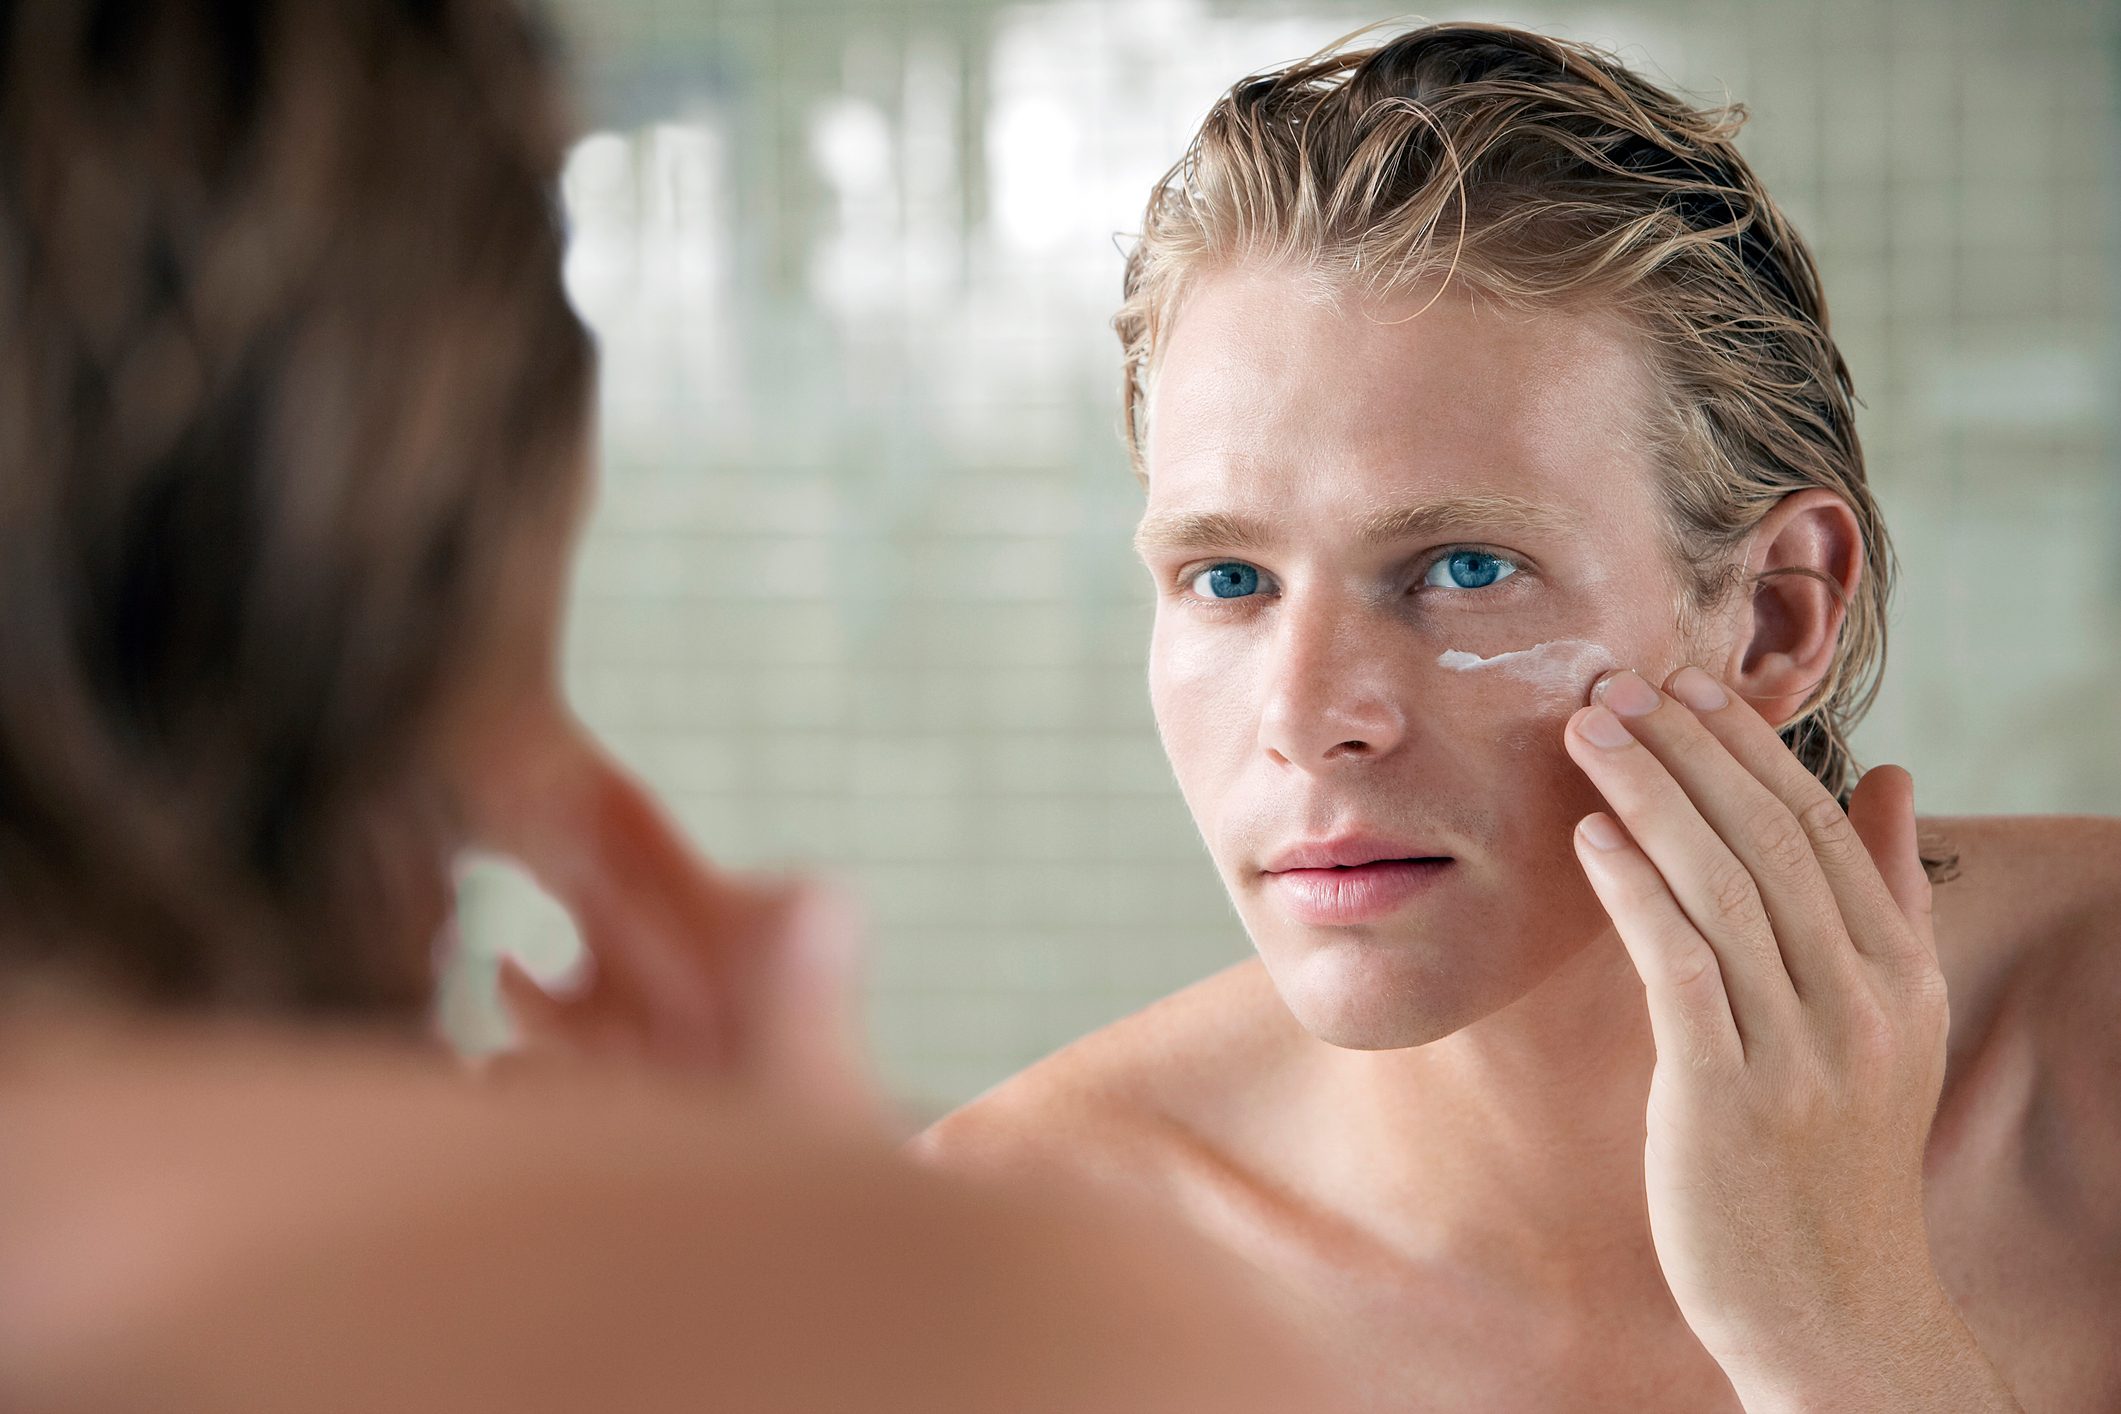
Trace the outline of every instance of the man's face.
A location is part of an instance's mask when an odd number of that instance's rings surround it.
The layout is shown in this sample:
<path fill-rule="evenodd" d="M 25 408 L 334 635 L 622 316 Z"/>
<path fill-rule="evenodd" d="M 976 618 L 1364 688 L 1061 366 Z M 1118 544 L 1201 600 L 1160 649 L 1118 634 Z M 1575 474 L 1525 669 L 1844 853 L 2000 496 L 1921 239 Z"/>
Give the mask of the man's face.
<path fill-rule="evenodd" d="M 1500 1009 L 1534 987 L 1606 925 L 1572 855 L 1572 826 L 1600 801 L 1562 749 L 1562 726 L 1605 668 L 1636 665 L 1655 681 L 1683 659 L 1677 574 L 1665 545 L 1652 460 L 1639 435 L 1649 403 L 1635 334 L 1609 315 L 1503 312 L 1451 291 L 1423 311 L 1429 292 L 1382 306 L 1327 300 L 1288 275 L 1232 271 L 1190 296 L 1170 336 L 1151 399 L 1142 555 L 1158 587 L 1150 686 L 1161 733 L 1184 795 L 1266 966 L 1298 1020 L 1323 1040 L 1364 1049 L 1424 1044 Z"/>

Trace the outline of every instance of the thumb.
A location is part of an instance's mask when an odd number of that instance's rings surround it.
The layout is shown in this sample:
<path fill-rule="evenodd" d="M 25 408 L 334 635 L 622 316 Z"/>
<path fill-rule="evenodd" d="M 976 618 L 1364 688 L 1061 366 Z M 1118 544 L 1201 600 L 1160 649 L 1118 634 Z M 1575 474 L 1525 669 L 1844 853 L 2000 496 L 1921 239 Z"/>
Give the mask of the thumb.
<path fill-rule="evenodd" d="M 1932 888 L 1919 854 L 1912 777 L 1903 768 L 1887 765 L 1866 772 L 1851 795 L 1847 814 L 1858 836 L 1862 840 L 1896 905 L 1926 943 L 1931 940 Z"/>

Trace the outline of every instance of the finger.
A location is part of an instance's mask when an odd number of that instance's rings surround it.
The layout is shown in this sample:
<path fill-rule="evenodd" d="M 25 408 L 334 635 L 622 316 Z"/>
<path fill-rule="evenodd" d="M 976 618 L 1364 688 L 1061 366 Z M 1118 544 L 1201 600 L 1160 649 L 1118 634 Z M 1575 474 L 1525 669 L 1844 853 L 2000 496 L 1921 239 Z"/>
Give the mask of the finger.
<path fill-rule="evenodd" d="M 650 1062 L 654 1037 L 643 1027 L 632 1004 L 616 996 L 598 976 L 593 958 L 585 959 L 586 981 L 557 995 L 513 959 L 504 956 L 497 979 L 501 995 L 515 1029 L 517 1054 L 540 1060 L 593 1058 L 602 1061 Z"/>
<path fill-rule="evenodd" d="M 1713 830 L 1664 766 L 1603 706 L 1591 706 L 1573 716 L 1566 737 L 1568 751 L 1601 792 L 1638 849 L 1656 869 L 1677 905 L 1715 952 L 1737 1026 L 1750 1049 L 1761 1040 L 1799 1022 L 1799 1002 L 1756 887 L 1748 871 Z"/>
<path fill-rule="evenodd" d="M 1669 679 L 1674 695 L 1687 704 L 1700 722 L 1750 772 L 1783 801 L 1810 841 L 1818 867 L 1832 892 L 1856 952 L 1874 960 L 1903 955 L 1910 944 L 1905 919 L 1872 858 L 1838 801 L 1792 752 L 1776 730 L 1743 697 L 1698 668 L 1682 668 Z"/>
<path fill-rule="evenodd" d="M 557 994 L 512 956 L 502 956 L 497 974 L 497 990 L 514 1032 L 512 1053 L 527 1061 L 546 1062 L 592 1056 L 614 1059 L 626 1056 L 631 1051 L 610 1021 L 608 1002 L 594 978 L 593 963 L 585 962 L 585 976 L 572 981 L 562 994 Z"/>
<path fill-rule="evenodd" d="M 571 867 L 576 886 L 560 898 L 574 914 L 586 946 L 614 987 L 639 999 L 651 999 L 662 1014 L 692 1016 L 718 1034 L 720 1044 L 734 1044 L 735 1018 L 724 1015 L 741 997 L 748 957 L 742 955 L 743 917 L 755 904 L 755 891 L 723 876 L 696 852 L 675 823 L 638 782 L 616 770 L 603 781 L 590 822 Z"/>
<path fill-rule="evenodd" d="M 585 1054 L 625 1055 L 628 1049 L 611 1045 L 613 999 L 598 971 L 594 958 L 586 956 L 557 983 L 542 981 L 515 957 L 503 954 L 497 972 L 497 993 L 515 1030 L 518 1050 L 565 1050 Z"/>
<path fill-rule="evenodd" d="M 822 961 L 833 953 L 816 938 L 834 930 L 805 909 L 804 888 L 793 880 L 744 878 L 711 866 L 638 782 L 599 753 L 585 749 L 571 786 L 565 827 L 524 832 L 536 852 L 524 860 L 547 890 L 571 915 L 596 971 L 596 985 L 567 1019 L 571 1037 L 601 1036 L 680 1070 L 742 1076 L 755 1083 L 807 1090 L 838 1067 L 836 1049 L 852 1032 L 853 1003 L 843 968 Z M 811 938 L 797 957 L 788 950 L 799 932 Z"/>
<path fill-rule="evenodd" d="M 1912 777 L 1897 766 L 1880 766 L 1864 774 L 1852 794 L 1847 813 L 1852 826 L 1868 851 L 1888 892 L 1932 960 L 1935 955 L 1932 915 L 1933 901 L 1932 885 L 1921 860 Z"/>
<path fill-rule="evenodd" d="M 546 991 L 542 984 L 514 956 L 504 955 L 500 959 L 497 976 L 497 989 L 503 1008 L 517 1032 L 519 1041 L 550 1034 L 559 1025 L 565 1006 Z"/>
<path fill-rule="evenodd" d="M 1576 852 L 1587 877 L 1614 924 L 1645 987 L 1653 1035 L 1660 1058 L 1697 1070 L 1744 1061 L 1744 1042 L 1727 994 L 1717 953 L 1686 916 L 1656 868 L 1609 816 L 1596 812 L 1579 823 L 1575 839 Z"/>
<path fill-rule="evenodd" d="M 1760 896 L 1785 971 L 1798 998 L 1808 1005 L 1830 1008 L 1849 995 L 1860 967 L 1849 951 L 1847 922 L 1817 859 L 1811 838 L 1782 799 L 1727 747 L 1683 702 L 1657 691 L 1632 671 L 1621 671 L 1601 681 L 1596 696 L 1659 761 L 1750 876 Z"/>
<path fill-rule="evenodd" d="M 614 767 L 595 780 L 572 836 L 549 843 L 541 860 L 541 879 L 570 914 L 597 973 L 596 999 L 612 1034 L 629 1026 L 634 1033 L 630 1049 L 687 1070 L 716 1074 L 739 1068 L 752 1020 L 745 1010 L 756 991 L 758 920 L 781 901 L 778 893 L 720 874 L 695 852 L 674 823 L 638 783 Z"/>
<path fill-rule="evenodd" d="M 772 963 L 762 976 L 750 1062 L 762 1069 L 768 1082 L 808 1107 L 862 1120 L 872 1120 L 881 1103 L 863 1060 L 859 1033 L 857 971 L 862 921 L 850 898 L 836 889 L 809 883 L 798 887 L 787 909 L 780 939 L 772 947 Z"/>
<path fill-rule="evenodd" d="M 563 1023 L 571 1044 L 624 1052 L 661 1053 L 690 1068 L 723 1070 L 735 1059 L 735 1017 L 726 1013 L 746 990 L 741 928 L 722 926 L 725 900 L 745 895 L 700 859 L 652 796 L 559 703 L 532 701 L 511 725 L 511 744 L 492 767 L 470 826 L 484 844 L 519 862 L 573 920 L 593 972 L 594 984 L 568 999 Z M 617 1038 L 629 1026 L 634 1033 L 622 1047 L 593 1037 Z"/>
<path fill-rule="evenodd" d="M 738 993 L 729 969 L 713 952 L 726 942 L 720 931 L 689 927 L 664 897 L 648 889 L 630 894 L 607 882 L 569 901 L 597 985 L 583 1000 L 594 1003 L 604 1031 L 630 1028 L 635 1034 L 631 1051 L 659 1055 L 681 1068 L 709 1073 L 730 1069 L 738 1058 Z"/>

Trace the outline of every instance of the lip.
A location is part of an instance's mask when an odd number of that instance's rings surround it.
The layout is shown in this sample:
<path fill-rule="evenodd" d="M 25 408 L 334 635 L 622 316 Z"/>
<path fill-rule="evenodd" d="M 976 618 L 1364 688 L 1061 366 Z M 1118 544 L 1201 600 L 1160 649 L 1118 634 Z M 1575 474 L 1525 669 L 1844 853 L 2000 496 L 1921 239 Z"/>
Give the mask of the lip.
<path fill-rule="evenodd" d="M 1349 834 L 1296 844 L 1271 857 L 1262 867 L 1267 873 L 1359 867 L 1382 861 L 1447 857 L 1444 852 L 1420 841 L 1369 834 Z"/>
<path fill-rule="evenodd" d="M 1455 861 L 1424 845 L 1380 837 L 1351 835 L 1294 846 L 1274 856 L 1263 876 L 1280 903 L 1297 921 L 1314 926 L 1343 926 L 1373 921 L 1390 915 L 1444 881 Z"/>

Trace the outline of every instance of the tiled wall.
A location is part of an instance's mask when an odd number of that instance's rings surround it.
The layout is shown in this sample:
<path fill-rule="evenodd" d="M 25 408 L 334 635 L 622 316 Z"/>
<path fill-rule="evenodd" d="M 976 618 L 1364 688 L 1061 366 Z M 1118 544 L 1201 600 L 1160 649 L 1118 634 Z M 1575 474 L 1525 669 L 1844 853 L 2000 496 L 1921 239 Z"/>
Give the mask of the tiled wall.
<path fill-rule="evenodd" d="M 1141 681 L 1148 594 L 1125 543 L 1139 501 L 1115 433 L 1114 242 L 1217 91 L 1246 70 L 1298 56 L 1384 13 L 1335 1 L 1077 0 L 1004 6 L 961 0 L 576 0 L 566 11 L 583 65 L 591 127 L 568 180 L 578 234 L 570 279 L 604 346 L 603 487 L 574 598 L 569 676 L 587 717 L 670 798 L 705 847 L 735 862 L 814 861 L 854 883 L 873 915 L 869 1019 L 888 1082 L 920 1110 L 955 1103 L 1067 1040 L 1243 954 L 1246 947 L 1162 764 Z M 1818 247 L 1839 335 L 1865 401 L 1861 425 L 1905 565 L 1886 693 L 1859 745 L 1914 768 L 1929 810 L 2121 810 L 2121 326 L 2115 281 L 2121 199 L 2116 6 L 2069 0 L 1953 4 L 1879 0 L 1666 1 L 1480 12 L 1603 43 L 1698 95 L 1738 97 L 1755 113 L 1744 146 Z M 491 1035 L 482 961 L 504 944 L 558 957 L 565 928 L 509 877 L 480 870 L 467 885 L 470 959 L 450 1002 L 460 1032 Z"/>

